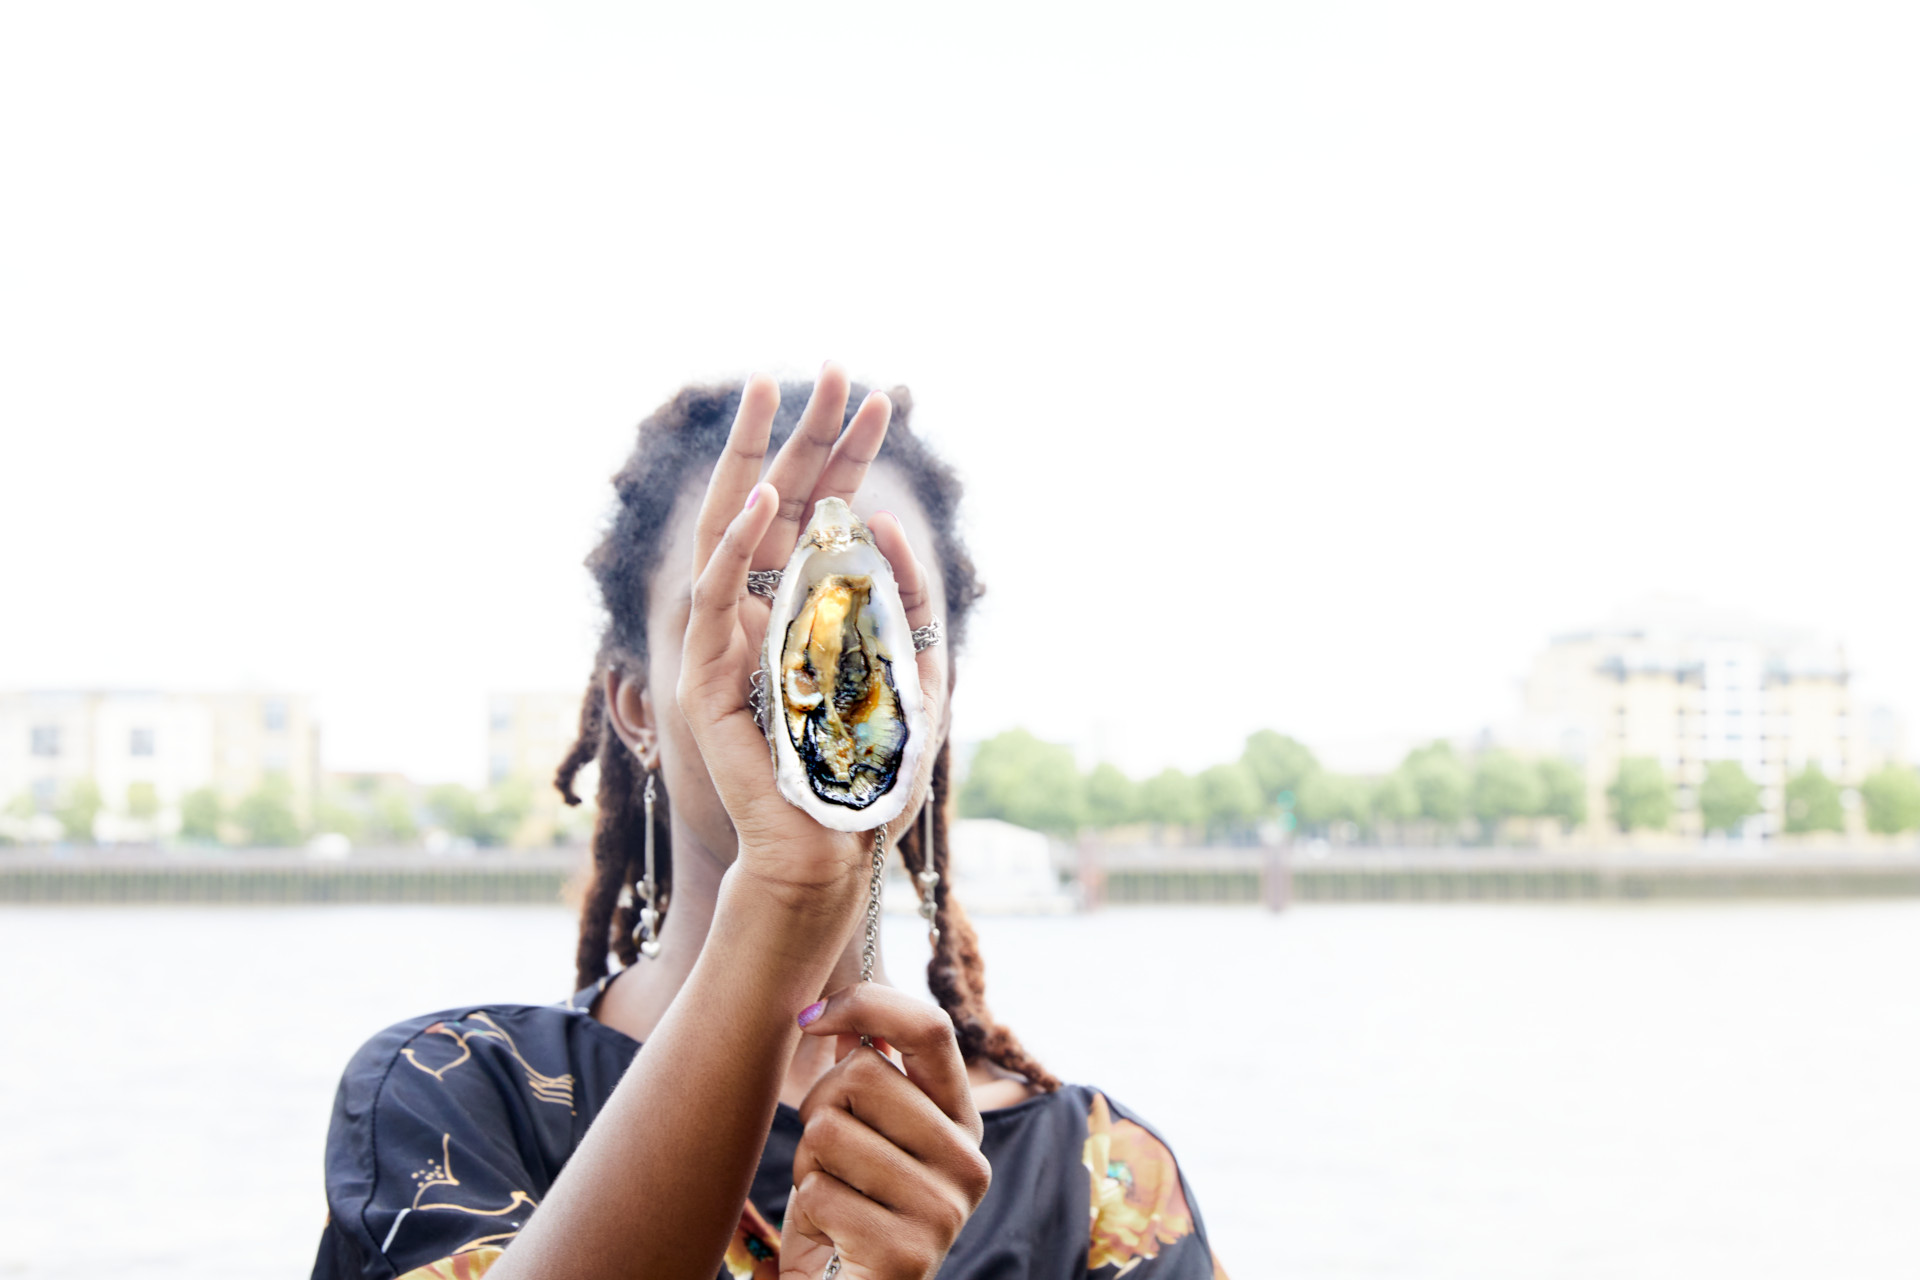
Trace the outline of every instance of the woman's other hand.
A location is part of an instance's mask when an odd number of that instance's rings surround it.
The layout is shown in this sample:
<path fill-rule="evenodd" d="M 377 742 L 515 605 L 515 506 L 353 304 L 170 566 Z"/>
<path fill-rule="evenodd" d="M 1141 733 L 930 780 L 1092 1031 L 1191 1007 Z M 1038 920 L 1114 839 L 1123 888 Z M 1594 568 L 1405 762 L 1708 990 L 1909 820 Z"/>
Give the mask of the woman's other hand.
<path fill-rule="evenodd" d="M 764 375 L 748 381 L 725 449 L 715 467 L 698 516 L 693 571 L 694 584 L 678 690 L 678 701 L 739 840 L 740 858 L 748 870 L 801 891 L 844 880 L 848 871 L 866 867 L 869 836 L 828 832 L 777 793 L 765 735 L 755 723 L 748 705 L 749 682 L 758 669 L 771 606 L 745 589 L 749 568 L 784 568 L 816 503 L 829 495 L 852 501 L 885 437 L 892 406 L 883 393 L 871 393 L 843 432 L 849 380 L 836 365 L 824 368 L 800 423 L 761 481 L 760 477 L 779 398 L 778 386 Z"/>
<path fill-rule="evenodd" d="M 893 989 L 869 983 L 841 990 L 801 1014 L 806 1035 L 839 1037 L 840 1061 L 817 1082 L 799 1109 L 805 1128 L 794 1159 L 795 1191 L 788 1207 L 781 1248 L 781 1276 L 793 1280 L 816 1280 L 836 1248 L 842 1259 L 841 1275 L 862 1280 L 922 1280 L 936 1272 L 953 1242 L 987 1191 L 992 1171 L 980 1150 L 981 1124 L 951 1022 L 944 1011 Z M 898 1052 L 902 1066 L 895 1066 L 882 1049 Z M 864 1033 L 880 1047 L 864 1047 L 857 1038 Z"/>

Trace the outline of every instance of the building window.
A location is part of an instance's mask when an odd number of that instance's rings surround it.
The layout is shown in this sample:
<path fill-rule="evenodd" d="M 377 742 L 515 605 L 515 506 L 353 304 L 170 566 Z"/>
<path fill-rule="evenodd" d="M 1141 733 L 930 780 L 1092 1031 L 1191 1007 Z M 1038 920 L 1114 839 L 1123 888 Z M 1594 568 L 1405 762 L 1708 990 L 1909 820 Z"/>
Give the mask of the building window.
<path fill-rule="evenodd" d="M 60 755 L 60 727 L 56 725 L 38 725 L 32 727 L 30 733 L 30 749 L 32 755 L 40 757 L 56 757 Z"/>
<path fill-rule="evenodd" d="M 267 699 L 263 705 L 263 725 L 267 732 L 281 732 L 286 730 L 288 715 L 286 701 L 279 699 Z"/>
<path fill-rule="evenodd" d="M 496 732 L 503 732 L 511 730 L 513 726 L 513 714 L 511 710 L 496 710 L 491 713 L 490 720 L 490 730 Z"/>
<path fill-rule="evenodd" d="M 32 801 L 36 813 L 50 813 L 54 808 L 58 793 L 58 781 L 53 778 L 37 778 L 31 784 Z"/>
<path fill-rule="evenodd" d="M 155 753 L 155 731 L 150 728 L 133 728 L 130 733 L 129 754 L 136 757 L 152 757 Z"/>

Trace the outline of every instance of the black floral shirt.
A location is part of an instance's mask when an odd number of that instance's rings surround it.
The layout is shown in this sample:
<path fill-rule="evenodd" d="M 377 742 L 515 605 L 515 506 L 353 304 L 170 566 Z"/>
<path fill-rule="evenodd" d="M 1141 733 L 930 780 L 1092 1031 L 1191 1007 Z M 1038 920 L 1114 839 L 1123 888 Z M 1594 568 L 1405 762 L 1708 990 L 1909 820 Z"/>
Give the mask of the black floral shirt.
<path fill-rule="evenodd" d="M 350 1062 L 338 1091 L 326 1149 L 327 1222 L 313 1274 L 316 1280 L 478 1280 L 501 1255 L 549 1189 L 641 1046 L 590 1017 L 591 988 L 563 1006 L 485 1005 L 403 1021 L 372 1038 Z M 984 1114 L 983 1150 L 995 1171 L 990 1191 L 949 1252 L 940 1277 L 1132 1277 L 1136 1280 L 1204 1280 L 1223 1275 L 1213 1261 L 1199 1213 L 1170 1151 L 1143 1123 L 1093 1088 L 1071 1086 Z M 791 1186 L 792 1158 L 803 1129 L 796 1110 L 780 1105 L 721 1277 L 771 1279 L 777 1275 L 778 1232 Z"/>

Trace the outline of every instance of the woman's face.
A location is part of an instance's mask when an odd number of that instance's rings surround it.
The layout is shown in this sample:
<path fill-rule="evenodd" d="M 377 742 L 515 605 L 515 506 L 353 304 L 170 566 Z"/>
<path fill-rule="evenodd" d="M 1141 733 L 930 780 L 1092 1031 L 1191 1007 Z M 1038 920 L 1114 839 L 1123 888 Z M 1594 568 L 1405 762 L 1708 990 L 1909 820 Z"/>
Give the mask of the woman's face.
<path fill-rule="evenodd" d="M 644 725 L 652 731 L 629 739 L 645 759 L 650 744 L 671 800 L 674 822 L 723 862 L 731 863 L 736 851 L 735 834 L 677 703 L 676 693 L 690 608 L 695 521 L 708 476 L 702 472 L 677 500 L 650 593 L 648 624 L 649 658 L 644 689 L 628 692 L 620 703 L 629 708 L 637 697 Z M 887 510 L 900 520 L 926 580 L 936 619 L 946 625 L 945 590 L 930 523 L 907 483 L 892 466 L 875 464 L 851 505 L 863 520 Z M 929 651 L 938 672 L 934 679 L 921 678 L 937 747 L 924 756 L 927 770 L 947 734 L 952 671 L 950 649 L 944 643 Z M 923 789 L 910 798 L 906 814 L 917 813 L 925 795 Z M 741 705 L 746 705 L 748 689 L 740 689 Z"/>

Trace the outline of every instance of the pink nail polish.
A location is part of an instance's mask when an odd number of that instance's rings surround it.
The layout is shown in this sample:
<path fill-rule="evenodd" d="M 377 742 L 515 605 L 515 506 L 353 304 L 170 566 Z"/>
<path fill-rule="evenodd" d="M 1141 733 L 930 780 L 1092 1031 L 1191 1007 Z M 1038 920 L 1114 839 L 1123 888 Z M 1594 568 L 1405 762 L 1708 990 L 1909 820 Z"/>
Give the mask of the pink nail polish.
<path fill-rule="evenodd" d="M 746 510 L 751 510 L 757 501 L 759 493 L 759 487 L 757 484 L 750 492 L 743 509 Z"/>
<path fill-rule="evenodd" d="M 801 1028 L 810 1027 L 823 1013 L 826 1006 L 826 1001 L 822 1000 L 809 1005 L 799 1013 L 797 1021 Z"/>

